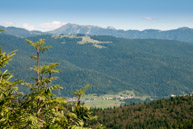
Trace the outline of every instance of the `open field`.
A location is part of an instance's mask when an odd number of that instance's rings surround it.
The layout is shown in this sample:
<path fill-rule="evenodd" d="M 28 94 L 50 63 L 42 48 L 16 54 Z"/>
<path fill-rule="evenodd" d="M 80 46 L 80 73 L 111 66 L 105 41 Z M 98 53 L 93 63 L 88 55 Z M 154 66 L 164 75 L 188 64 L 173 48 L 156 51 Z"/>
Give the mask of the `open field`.
<path fill-rule="evenodd" d="M 86 103 L 84 104 L 91 107 L 101 108 L 116 107 L 117 107 L 121 105 L 121 104 L 125 104 L 124 100 L 127 99 L 134 99 L 132 98 L 136 99 L 145 100 L 147 98 L 151 98 L 147 96 L 136 96 L 134 92 L 133 91 L 129 91 L 125 90 L 127 91 L 120 92 L 116 94 L 107 94 L 98 96 L 95 94 L 89 94 L 82 97 L 82 102 Z"/>

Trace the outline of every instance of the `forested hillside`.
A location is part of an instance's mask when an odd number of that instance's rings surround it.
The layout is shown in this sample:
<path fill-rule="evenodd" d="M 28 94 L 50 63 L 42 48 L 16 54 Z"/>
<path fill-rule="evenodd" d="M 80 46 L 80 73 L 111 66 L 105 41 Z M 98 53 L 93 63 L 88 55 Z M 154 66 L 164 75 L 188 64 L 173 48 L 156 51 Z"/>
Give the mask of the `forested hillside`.
<path fill-rule="evenodd" d="M 133 91 L 139 95 L 160 96 L 158 97 L 168 96 L 172 94 L 176 94 L 191 93 L 193 90 L 193 64 L 193 46 L 192 44 L 169 40 L 159 40 L 151 39 L 145 40 L 140 39 L 132 40 L 112 37 L 110 36 L 90 36 L 92 37 L 81 35 L 62 35 L 58 36 L 48 35 L 40 35 L 42 36 L 31 37 L 30 40 L 37 41 L 41 38 L 45 39 L 46 44 L 54 47 L 43 56 L 39 57 L 42 59 L 42 63 L 53 62 L 57 62 L 61 63 L 60 68 L 62 72 L 59 75 L 57 82 L 65 88 L 56 94 L 63 96 L 70 96 L 73 91 L 81 86 L 88 84 L 91 84 L 92 86 L 87 93 L 94 93 L 101 94 L 117 92 L 125 90 Z M 11 70 L 15 70 L 15 78 L 23 78 L 26 80 L 30 80 L 31 75 L 29 73 L 29 66 L 33 65 L 33 61 L 30 58 L 31 54 L 34 50 L 30 48 L 24 39 L 7 35 L 0 35 L 0 43 L 3 51 L 9 52 L 17 49 L 18 51 L 15 57 L 8 67 Z"/>
<path fill-rule="evenodd" d="M 93 112 L 98 115 L 98 121 L 102 123 L 106 126 L 107 129 L 145 129 L 173 129 L 171 128 L 177 129 L 175 128 L 182 129 L 192 129 L 193 127 L 193 96 L 186 95 L 188 96 L 174 97 L 176 98 L 163 99 L 144 104 L 132 105 L 124 106 L 119 108 L 111 109 L 107 109 L 103 110 L 99 109 L 93 109 Z"/>

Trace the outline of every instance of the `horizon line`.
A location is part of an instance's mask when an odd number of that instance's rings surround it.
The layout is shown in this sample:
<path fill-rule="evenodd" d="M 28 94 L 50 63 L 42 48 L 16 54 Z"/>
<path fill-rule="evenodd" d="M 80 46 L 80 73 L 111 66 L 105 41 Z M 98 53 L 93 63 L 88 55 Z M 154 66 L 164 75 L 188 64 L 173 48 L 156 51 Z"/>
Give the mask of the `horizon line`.
<path fill-rule="evenodd" d="M 103 27 L 96 25 L 81 24 L 71 23 L 67 23 L 57 28 L 46 31 L 36 29 L 32 30 L 19 26 L 13 26 L 15 25 L 8 26 L 4 25 L 0 25 L 0 27 L 6 27 L 4 28 L 13 27 L 27 30 L 28 31 L 34 31 L 47 32 L 55 30 L 60 28 L 68 24 L 82 26 L 99 27 L 98 28 L 107 29 L 114 28 L 110 30 L 115 30 L 119 31 L 117 30 L 128 31 L 141 31 L 152 30 L 163 31 L 167 31 L 181 29 L 185 28 L 192 29 L 193 29 L 193 28 L 187 26 L 183 26 L 170 29 L 160 29 L 154 28 L 140 29 L 119 29 L 112 26 Z"/>

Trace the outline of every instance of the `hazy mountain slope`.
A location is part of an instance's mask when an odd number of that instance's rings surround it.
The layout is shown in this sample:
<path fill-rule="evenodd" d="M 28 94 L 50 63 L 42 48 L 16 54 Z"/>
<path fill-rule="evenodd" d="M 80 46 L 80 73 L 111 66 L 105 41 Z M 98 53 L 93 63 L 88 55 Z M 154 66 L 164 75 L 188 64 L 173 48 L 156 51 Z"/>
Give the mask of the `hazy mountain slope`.
<path fill-rule="evenodd" d="M 40 32 L 42 31 L 29 31 L 25 29 L 11 26 L 12 27 L 8 27 L 0 26 L 0 29 L 7 30 L 1 33 L 3 34 L 12 35 L 18 37 L 27 37 L 40 35 L 47 34 L 49 33 Z"/>
<path fill-rule="evenodd" d="M 127 31 L 122 30 L 118 30 L 111 28 L 105 28 L 94 26 L 87 25 L 83 25 L 71 24 L 69 23 L 59 28 L 48 32 L 48 33 L 57 34 L 78 34 L 95 35 L 109 35 L 117 37 L 132 39 L 163 39 L 176 40 L 193 43 L 193 36 L 192 38 L 193 33 L 193 29 L 184 27 L 172 30 L 165 31 L 155 30 L 152 29 L 140 31 L 136 30 L 125 30 Z"/>
<path fill-rule="evenodd" d="M 180 41 L 193 43 L 193 36 L 192 38 L 193 33 L 193 29 L 185 27 L 172 30 L 165 31 L 150 29 L 141 31 L 135 30 L 116 30 L 115 28 L 111 27 L 104 28 L 96 26 L 88 25 L 82 25 L 72 24 L 68 23 L 68 24 L 54 30 L 48 31 L 49 32 L 33 31 L 29 31 L 25 29 L 16 27 L 6 27 L 0 26 L 0 29 L 4 29 L 7 30 L 1 33 L 20 37 L 26 37 L 42 35 L 49 34 L 76 34 L 95 35 L 109 35 L 122 38 L 135 39 L 161 39 L 176 40 Z"/>

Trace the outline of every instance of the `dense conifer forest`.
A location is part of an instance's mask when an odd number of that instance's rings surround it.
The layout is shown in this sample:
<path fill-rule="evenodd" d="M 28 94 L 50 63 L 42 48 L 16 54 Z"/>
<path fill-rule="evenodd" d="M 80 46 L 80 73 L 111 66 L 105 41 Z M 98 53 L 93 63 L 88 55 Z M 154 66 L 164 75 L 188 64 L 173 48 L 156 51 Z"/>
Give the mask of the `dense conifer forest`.
<path fill-rule="evenodd" d="M 162 100 L 153 101 L 149 103 L 133 105 L 127 105 L 117 108 L 112 108 L 101 110 L 103 109 L 93 109 L 94 114 L 98 115 L 98 121 L 105 125 L 107 129 L 192 129 L 193 127 L 193 96 L 191 95 L 184 95 L 186 96 L 182 96 L 172 97 L 168 99 L 160 99 Z"/>

